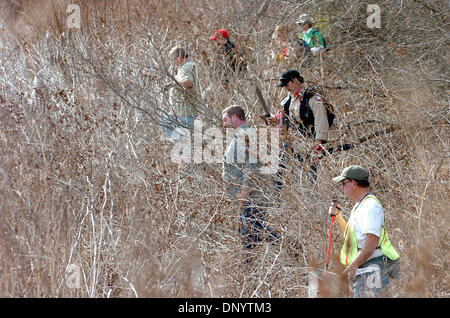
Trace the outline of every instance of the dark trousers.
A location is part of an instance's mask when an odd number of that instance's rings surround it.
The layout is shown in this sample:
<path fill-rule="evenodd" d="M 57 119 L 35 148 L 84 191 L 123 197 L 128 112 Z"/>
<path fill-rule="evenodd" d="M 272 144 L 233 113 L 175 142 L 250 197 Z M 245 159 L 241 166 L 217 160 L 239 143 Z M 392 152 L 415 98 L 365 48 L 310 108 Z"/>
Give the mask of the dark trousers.
<path fill-rule="evenodd" d="M 264 240 L 272 242 L 278 239 L 279 237 L 271 228 L 264 225 L 264 216 L 265 214 L 262 208 L 255 205 L 251 203 L 246 203 L 242 205 L 240 210 L 239 221 L 239 226 L 238 231 L 244 250 L 254 248 L 256 244 Z"/>
<path fill-rule="evenodd" d="M 279 169 L 276 174 L 275 181 L 275 183 L 277 191 L 281 190 L 282 186 L 283 186 L 282 175 L 282 170 L 286 168 L 285 161 L 286 163 L 286 157 L 282 155 L 281 155 L 279 167 Z M 317 180 L 317 175 L 318 163 L 314 162 L 310 165 L 308 173 L 308 177 L 312 184 L 314 185 Z M 295 153 L 293 152 L 293 148 L 289 146 L 285 143 L 283 143 L 283 148 L 284 146 L 285 151 L 288 151 L 293 154 L 294 158 L 299 162 L 299 164 L 303 165 L 305 160 L 304 159 L 299 153 Z"/>

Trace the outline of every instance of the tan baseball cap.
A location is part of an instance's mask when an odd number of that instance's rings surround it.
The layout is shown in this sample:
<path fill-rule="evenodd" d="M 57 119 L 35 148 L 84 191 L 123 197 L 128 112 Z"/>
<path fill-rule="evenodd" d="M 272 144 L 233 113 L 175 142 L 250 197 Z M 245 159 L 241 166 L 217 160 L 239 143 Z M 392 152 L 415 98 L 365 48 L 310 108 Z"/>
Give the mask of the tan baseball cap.
<path fill-rule="evenodd" d="M 310 18 L 308 14 L 301 14 L 299 18 L 296 23 L 299 24 L 304 24 L 308 22 L 312 23 L 312 19 Z"/>

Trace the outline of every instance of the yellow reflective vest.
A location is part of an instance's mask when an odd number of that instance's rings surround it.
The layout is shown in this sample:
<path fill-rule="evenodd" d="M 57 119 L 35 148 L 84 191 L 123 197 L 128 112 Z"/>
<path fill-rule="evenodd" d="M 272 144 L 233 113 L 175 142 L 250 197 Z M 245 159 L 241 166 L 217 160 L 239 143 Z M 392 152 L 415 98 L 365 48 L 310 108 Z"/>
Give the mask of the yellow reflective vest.
<path fill-rule="evenodd" d="M 370 194 L 365 197 L 352 212 L 352 214 L 346 226 L 344 234 L 344 243 L 341 249 L 340 254 L 340 261 L 342 265 L 347 266 L 354 260 L 358 253 L 357 238 L 354 229 L 354 214 L 357 213 L 358 208 L 366 199 L 370 198 L 374 199 L 382 206 L 378 199 L 373 195 Z M 391 244 L 387 234 L 385 225 L 383 220 L 382 231 L 379 240 L 379 246 L 383 255 L 392 260 L 397 260 L 400 256 Z"/>

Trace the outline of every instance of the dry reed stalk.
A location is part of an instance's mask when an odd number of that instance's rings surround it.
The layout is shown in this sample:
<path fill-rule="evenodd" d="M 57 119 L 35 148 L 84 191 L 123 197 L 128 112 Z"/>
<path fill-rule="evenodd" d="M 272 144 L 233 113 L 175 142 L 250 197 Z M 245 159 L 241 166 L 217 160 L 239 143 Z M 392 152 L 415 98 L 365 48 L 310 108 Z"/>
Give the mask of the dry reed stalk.
<path fill-rule="evenodd" d="M 162 141 L 157 119 L 168 113 L 167 92 L 161 88 L 174 80 L 167 53 L 174 44 L 186 45 L 197 64 L 205 112 L 202 118 L 208 128 L 222 123 L 211 114 L 220 114 L 225 105 L 238 104 L 245 108 L 251 125 L 262 127 L 251 80 L 257 80 L 273 113 L 285 94 L 274 86 L 283 67 L 268 59 L 274 24 L 294 21 L 300 11 L 311 9 L 305 3 L 267 2 L 258 5 L 242 1 L 127 1 L 81 2 L 81 30 L 65 28 L 68 1 L 16 6 L 11 2 L 3 3 L 0 43 L 0 122 L 0 205 L 0 296 L 11 297 L 307 297 L 309 288 L 308 273 L 322 270 L 327 247 L 329 198 L 338 197 L 347 214 L 352 205 L 329 180 L 348 164 L 361 164 L 371 171 L 373 191 L 383 202 L 390 238 L 402 256 L 403 272 L 398 280 L 392 281 L 386 295 L 393 297 L 448 297 L 448 144 L 448 67 L 441 29 L 448 18 L 438 0 L 427 3 L 386 3 L 383 27 L 376 32 L 365 27 L 367 1 L 349 0 L 339 4 L 320 2 L 321 12 L 330 18 L 328 38 L 333 46 L 320 65 L 330 74 L 325 79 L 328 97 L 335 103 L 338 116 L 329 136 L 334 142 L 354 142 L 367 135 L 374 135 L 352 150 L 333 154 L 320 162 L 318 182 L 312 187 L 305 178 L 305 170 L 292 157 L 286 166 L 285 183 L 279 197 L 274 196 L 266 221 L 283 235 L 282 244 L 257 246 L 253 263 L 244 266 L 237 230 L 237 203 L 224 200 L 219 164 L 177 165 L 168 159 L 172 146 Z M 231 78 L 228 87 L 221 84 L 217 69 L 224 63 L 208 38 L 220 27 L 227 28 L 246 59 L 249 71 Z M 338 233 L 333 239 L 327 293 L 319 296 L 349 296 L 348 285 L 337 278 L 342 270 L 337 258 L 342 238 Z M 74 264 L 80 269 L 80 288 L 68 287 L 66 268 Z M 317 81 L 318 72 L 304 70 L 306 81 Z M 415 40 L 418 35 L 429 40 L 419 45 Z"/>

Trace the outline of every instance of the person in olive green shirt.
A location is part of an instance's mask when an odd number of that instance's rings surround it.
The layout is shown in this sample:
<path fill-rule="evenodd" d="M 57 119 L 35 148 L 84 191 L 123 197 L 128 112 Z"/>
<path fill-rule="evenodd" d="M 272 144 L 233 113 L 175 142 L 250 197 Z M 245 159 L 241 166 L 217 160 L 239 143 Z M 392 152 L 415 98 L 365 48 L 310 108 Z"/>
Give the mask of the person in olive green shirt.
<path fill-rule="evenodd" d="M 194 121 L 198 114 L 198 104 L 199 98 L 196 65 L 190 60 L 188 55 L 184 48 L 176 46 L 169 51 L 169 57 L 172 63 L 177 67 L 177 71 L 174 77 L 176 81 L 169 91 L 169 97 L 170 111 L 163 124 L 163 128 L 169 136 L 170 138 L 174 138 L 174 130 L 178 127 L 190 129 L 194 129 Z"/>

